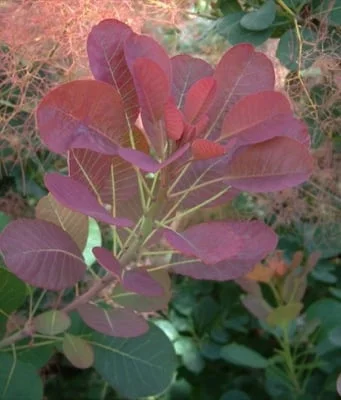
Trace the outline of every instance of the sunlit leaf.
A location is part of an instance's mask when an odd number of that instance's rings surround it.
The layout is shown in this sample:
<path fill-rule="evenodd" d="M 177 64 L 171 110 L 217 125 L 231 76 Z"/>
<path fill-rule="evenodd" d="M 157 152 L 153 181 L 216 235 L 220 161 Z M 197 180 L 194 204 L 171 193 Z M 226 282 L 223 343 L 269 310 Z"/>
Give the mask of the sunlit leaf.
<path fill-rule="evenodd" d="M 203 160 L 217 157 L 222 156 L 225 152 L 225 148 L 217 143 L 210 141 L 206 139 L 197 139 L 192 142 L 191 147 L 193 158 L 197 160 Z"/>
<path fill-rule="evenodd" d="M 293 139 L 284 137 L 278 137 L 264 142 L 245 147 L 235 154 L 231 161 L 227 166 L 225 170 L 225 181 L 236 189 L 252 192 L 268 192 L 281 190 L 295 186 L 304 182 L 308 179 L 312 172 L 313 166 L 313 160 L 308 148 Z"/>
<path fill-rule="evenodd" d="M 148 330 L 148 325 L 144 318 L 140 317 L 132 311 L 118 308 L 105 309 L 89 304 L 78 306 L 77 310 L 83 320 L 88 326 L 97 331 L 110 336 L 130 338 L 141 335 Z"/>
<path fill-rule="evenodd" d="M 183 113 L 186 118 L 187 122 L 193 123 L 197 121 L 202 115 L 204 115 L 211 104 L 214 98 L 217 88 L 215 79 L 211 77 L 205 77 L 195 82 L 191 87 L 186 94 Z"/>
<path fill-rule="evenodd" d="M 78 80 L 61 85 L 49 92 L 40 103 L 37 110 L 37 121 L 41 139 L 52 152 L 59 153 L 64 153 L 72 148 L 84 148 L 112 155 L 117 154 L 117 143 L 120 136 L 126 132 L 128 128 L 121 97 L 108 83 L 91 80 Z"/>
<path fill-rule="evenodd" d="M 77 244 L 81 251 L 84 249 L 88 235 L 88 220 L 87 216 L 71 210 L 62 205 L 49 193 L 48 195 L 40 199 L 36 207 L 36 217 L 43 220 L 51 222 L 60 227 L 70 235 Z"/>
<path fill-rule="evenodd" d="M 268 90 L 273 90 L 275 79 L 273 66 L 270 60 L 264 54 L 255 51 L 254 46 L 247 44 L 240 44 L 233 47 L 224 54 L 217 66 L 213 75 L 217 83 L 217 91 L 214 102 L 208 111 L 209 121 L 209 127 L 206 136 L 211 139 L 218 137 L 225 115 L 238 100 L 250 94 Z"/>
<path fill-rule="evenodd" d="M 183 108 L 185 97 L 188 91 L 193 85 L 194 83 L 203 78 L 207 77 L 212 76 L 213 72 L 212 67 L 208 63 L 201 59 L 193 57 L 189 55 L 185 54 L 174 56 L 171 60 L 173 74 L 172 87 L 172 94 L 176 101 L 177 106 L 181 109 Z"/>
<path fill-rule="evenodd" d="M 24 281 L 34 286 L 54 290 L 60 290 L 72 286 L 82 278 L 86 268 L 79 249 L 77 245 L 68 234 L 59 227 L 47 221 L 39 220 L 19 219 L 7 226 L 0 236 L 0 249 L 3 254 L 8 269 Z"/>
<path fill-rule="evenodd" d="M 233 106 L 226 116 L 224 120 L 221 134 L 221 138 L 227 138 L 236 137 L 239 144 L 250 144 L 264 141 L 272 138 L 276 136 L 288 136 L 304 144 L 310 145 L 310 138 L 306 126 L 294 117 L 289 101 L 281 92 L 266 91 L 247 96 L 243 98 Z"/>
<path fill-rule="evenodd" d="M 168 100 L 165 106 L 164 115 L 165 124 L 167 135 L 170 139 L 176 141 L 180 139 L 183 133 L 184 128 L 184 124 L 182 115 L 172 100 Z"/>
<path fill-rule="evenodd" d="M 95 79 L 106 82 L 112 85 L 121 96 L 124 106 L 124 110 L 128 119 L 132 124 L 136 119 L 139 112 L 139 106 L 132 76 L 130 72 L 124 56 L 124 43 L 127 38 L 132 32 L 131 28 L 120 21 L 113 19 L 106 19 L 93 27 L 88 37 L 87 44 L 87 50 L 90 68 L 95 78 Z"/>

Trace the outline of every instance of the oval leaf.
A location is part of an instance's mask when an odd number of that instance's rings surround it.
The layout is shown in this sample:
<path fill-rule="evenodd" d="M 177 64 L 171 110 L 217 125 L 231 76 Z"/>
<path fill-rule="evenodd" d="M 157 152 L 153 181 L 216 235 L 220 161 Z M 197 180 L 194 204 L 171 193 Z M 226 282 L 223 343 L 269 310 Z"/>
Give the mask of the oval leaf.
<path fill-rule="evenodd" d="M 27 295 L 26 285 L 14 275 L 6 269 L 0 267 L 0 315 L 2 311 L 7 314 L 11 313 L 20 307 L 24 302 Z"/>
<path fill-rule="evenodd" d="M 204 160 L 221 156 L 225 154 L 225 148 L 219 144 L 208 140 L 206 139 L 197 139 L 193 141 L 191 146 L 193 158 L 197 160 Z"/>
<path fill-rule="evenodd" d="M 17 360 L 12 356 L 1 352 L 0 357 L 0 396 L 1 400 L 15 400 L 19 399 L 32 400 L 38 400 L 43 399 L 43 385 L 37 370 L 33 365 Z"/>
<path fill-rule="evenodd" d="M 170 139 L 176 141 L 180 139 L 183 133 L 184 128 L 184 124 L 182 115 L 173 102 L 173 101 L 169 100 L 165 105 L 164 116 L 167 135 Z"/>
<path fill-rule="evenodd" d="M 141 317 L 129 310 L 114 308 L 108 310 L 89 304 L 78 307 L 77 311 L 83 320 L 88 326 L 97 331 L 110 336 L 130 338 L 141 335 L 148 330 L 148 325 L 144 318 Z"/>
<path fill-rule="evenodd" d="M 173 345 L 164 333 L 154 325 L 151 324 L 147 333 L 142 336 L 128 340 L 110 337 L 96 333 L 93 338 L 93 342 L 95 355 L 95 368 L 102 377 L 106 381 L 125 398 L 134 399 L 156 396 L 164 392 L 172 382 L 176 368 L 176 358 Z"/>
<path fill-rule="evenodd" d="M 157 281 L 155 281 L 145 269 L 139 268 L 135 268 L 130 270 L 125 270 L 123 276 L 121 284 L 126 291 L 131 291 L 138 294 L 145 296 L 156 297 L 164 295 L 164 290 Z"/>
<path fill-rule="evenodd" d="M 258 368 L 262 369 L 267 367 L 268 363 L 267 359 L 257 352 L 243 345 L 240 345 L 236 343 L 232 343 L 221 348 L 221 357 L 225 360 L 234 364 L 252 368 Z"/>
<path fill-rule="evenodd" d="M 307 147 L 290 138 L 278 137 L 264 142 L 252 145 L 240 150 L 232 159 L 225 169 L 225 182 L 235 188 L 255 193 L 277 191 L 292 187 L 302 183 L 306 181 L 312 173 L 313 165 L 313 159 Z"/>
<path fill-rule="evenodd" d="M 291 303 L 286 305 L 282 306 L 276 308 L 271 311 L 267 318 L 267 323 L 272 326 L 286 326 L 291 322 L 297 318 L 301 311 L 303 307 L 302 303 Z"/>
<path fill-rule="evenodd" d="M 77 181 L 70 177 L 61 175 L 57 173 L 50 173 L 45 175 L 44 181 L 47 188 L 57 200 L 66 207 L 94 218 L 100 221 L 113 225 L 124 227 L 128 227 L 134 225 L 133 222 L 125 218 L 115 218 L 103 207 L 99 204 L 96 198 L 83 183 Z"/>
<path fill-rule="evenodd" d="M 13 222 L 7 226 L 0 236 L 0 249 L 3 254 L 8 269 L 24 281 L 34 286 L 51 290 L 61 290 L 72 286 L 82 278 L 86 268 L 81 255 L 79 248 L 69 235 L 59 227 L 49 222 L 41 220 L 20 219 Z"/>
<path fill-rule="evenodd" d="M 120 96 L 110 84 L 92 80 L 77 80 L 62 85 L 50 91 L 43 99 L 37 108 L 37 121 L 41 138 L 50 150 L 56 153 L 64 153 L 72 148 L 84 148 L 108 154 L 116 154 L 118 140 L 122 134 L 128 130 L 123 104 Z"/>
<path fill-rule="evenodd" d="M 71 363 L 73 365 L 77 368 L 84 369 L 88 368 L 92 366 L 94 362 L 94 352 L 92 346 L 86 341 L 80 337 L 72 335 L 67 333 L 64 337 L 62 345 L 63 352 L 65 356 Z"/>
<path fill-rule="evenodd" d="M 86 244 L 88 235 L 88 218 L 87 216 L 71 210 L 65 207 L 61 204 L 50 193 L 47 195 L 40 199 L 36 207 L 36 217 L 43 220 L 51 222 L 60 227 L 69 234 L 81 250 L 83 250 Z"/>
<path fill-rule="evenodd" d="M 241 26 L 246 29 L 253 31 L 261 31 L 269 28 L 274 21 L 276 14 L 276 3 L 272 0 L 268 0 L 257 10 L 250 12 L 243 16 L 240 22 Z"/>
<path fill-rule="evenodd" d="M 41 314 L 34 318 L 33 323 L 35 328 L 37 332 L 48 335 L 57 335 L 66 331 L 70 327 L 71 321 L 68 315 L 62 311 L 56 310 L 51 310 Z"/>
<path fill-rule="evenodd" d="M 95 247 L 92 251 L 98 262 L 102 267 L 120 279 L 121 277 L 122 272 L 122 268 L 119 262 L 114 256 L 111 251 L 101 247 Z"/>

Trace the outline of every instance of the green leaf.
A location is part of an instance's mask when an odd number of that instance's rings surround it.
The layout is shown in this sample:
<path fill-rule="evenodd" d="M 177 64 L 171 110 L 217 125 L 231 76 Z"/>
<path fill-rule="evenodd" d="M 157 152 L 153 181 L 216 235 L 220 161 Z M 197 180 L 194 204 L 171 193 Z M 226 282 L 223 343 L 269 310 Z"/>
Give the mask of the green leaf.
<path fill-rule="evenodd" d="M 165 391 L 171 383 L 176 369 L 176 359 L 174 349 L 172 344 L 164 333 L 154 325 L 150 324 L 150 328 L 147 333 L 136 338 L 128 339 L 110 337 L 99 333 L 94 333 L 93 338 L 91 342 L 94 346 L 95 362 L 94 366 L 98 373 L 115 389 L 123 396 L 129 399 L 136 399 L 141 397 L 154 396 Z"/>
<path fill-rule="evenodd" d="M 341 224 L 337 222 L 333 223 L 320 225 L 306 224 L 304 226 L 304 242 L 305 246 L 310 253 L 316 251 L 320 253 L 320 258 L 324 259 L 336 257 L 341 253 Z"/>
<path fill-rule="evenodd" d="M 299 48 L 300 48 L 299 40 L 298 40 L 296 32 L 294 29 L 288 30 L 280 39 L 277 49 L 276 56 L 285 67 L 292 71 L 295 71 L 299 69 L 305 69 L 310 67 L 315 60 L 317 55 L 315 48 L 317 40 L 317 33 L 309 28 L 303 28 L 300 32 L 302 43 L 302 47 L 301 60 L 299 60 L 300 52 Z"/>
<path fill-rule="evenodd" d="M 330 341 L 336 346 L 340 347 L 341 345 L 341 326 L 337 326 L 330 331 L 329 336 Z"/>
<path fill-rule="evenodd" d="M 272 35 L 273 29 L 269 28 L 259 32 L 247 30 L 242 27 L 240 23 L 242 17 L 246 15 L 244 12 L 239 12 L 230 14 L 225 17 L 219 19 L 216 24 L 216 29 L 219 35 L 227 39 L 231 45 L 235 45 L 241 43 L 247 42 L 253 44 L 254 46 L 258 46 L 263 43 Z"/>
<path fill-rule="evenodd" d="M 341 306 L 341 302 L 334 299 L 326 298 L 321 300 L 317 301 L 309 306 L 306 312 L 307 320 L 319 320 L 321 323 L 319 329 L 319 334 L 317 340 L 317 351 L 319 354 L 323 354 L 331 350 L 335 349 L 335 346 L 330 342 L 329 335 L 332 330 L 340 325 Z"/>
<path fill-rule="evenodd" d="M 96 261 L 96 259 L 92 251 L 93 247 L 101 247 L 102 243 L 102 238 L 100 228 L 96 220 L 89 218 L 89 225 L 88 236 L 86 244 L 82 254 L 84 259 L 85 264 L 89 267 Z"/>
<path fill-rule="evenodd" d="M 254 11 L 248 13 L 241 18 L 240 23 L 242 27 L 248 30 L 255 31 L 262 31 L 269 28 L 275 20 L 276 12 L 276 6 L 274 0 L 268 0 L 258 9 Z"/>
<path fill-rule="evenodd" d="M 216 301 L 210 296 L 206 296 L 201 299 L 194 308 L 193 313 L 193 317 L 196 330 L 200 336 L 209 329 L 217 317 L 219 312 L 220 308 Z"/>
<path fill-rule="evenodd" d="M 258 369 L 266 368 L 268 364 L 268 360 L 257 352 L 245 346 L 236 343 L 232 343 L 221 348 L 221 356 L 224 360 L 237 365 L 253 368 L 260 368 Z"/>
<path fill-rule="evenodd" d="M 69 334 L 65 334 L 62 346 L 63 352 L 65 356 L 71 363 L 73 365 L 77 368 L 84 369 L 91 367 L 94 361 L 94 352 L 92 346 L 86 341 L 80 337 Z"/>
<path fill-rule="evenodd" d="M 0 267 L 0 310 L 8 314 L 9 314 L 19 308 L 24 302 L 27 295 L 27 291 L 25 283 L 20 280 L 14 275 L 6 269 Z"/>
<path fill-rule="evenodd" d="M 0 354 L 0 400 L 42 400 L 43 396 L 43 386 L 35 367 L 30 364 L 24 363 L 7 354 Z"/>
<path fill-rule="evenodd" d="M 41 314 L 34 318 L 33 323 L 35 328 L 37 332 L 48 335 L 57 335 L 67 330 L 71 324 L 71 320 L 67 314 L 61 311 L 57 310 L 51 310 Z"/>
<path fill-rule="evenodd" d="M 277 307 L 270 312 L 267 318 L 267 323 L 271 326 L 279 326 L 284 327 L 288 325 L 289 323 L 297 318 L 303 306 L 303 303 L 291 303 L 286 305 Z"/>
<path fill-rule="evenodd" d="M 230 14 L 231 13 L 238 12 L 242 11 L 242 8 L 238 1 L 239 0 L 219 0 L 217 5 L 218 7 L 224 15 Z"/>
<path fill-rule="evenodd" d="M 247 393 L 243 392 L 239 390 L 230 390 L 222 395 L 219 400 L 251 400 Z"/>
<path fill-rule="evenodd" d="M 10 222 L 11 218 L 6 214 L 2 212 L 0 212 L 0 232 L 4 229 L 6 225 Z"/>
<path fill-rule="evenodd" d="M 203 370 L 205 366 L 205 362 L 195 342 L 191 338 L 187 337 L 180 337 L 174 344 L 176 353 L 182 357 L 182 361 L 184 366 L 190 371 L 198 375 Z"/>
<path fill-rule="evenodd" d="M 30 345 L 31 339 L 29 338 L 21 341 L 17 343 L 17 359 L 25 363 L 32 364 L 37 370 L 45 366 L 55 352 L 56 342 L 48 343 L 47 339 L 42 339 L 34 338 L 34 346 Z M 23 349 L 20 349 L 21 346 L 28 346 Z"/>

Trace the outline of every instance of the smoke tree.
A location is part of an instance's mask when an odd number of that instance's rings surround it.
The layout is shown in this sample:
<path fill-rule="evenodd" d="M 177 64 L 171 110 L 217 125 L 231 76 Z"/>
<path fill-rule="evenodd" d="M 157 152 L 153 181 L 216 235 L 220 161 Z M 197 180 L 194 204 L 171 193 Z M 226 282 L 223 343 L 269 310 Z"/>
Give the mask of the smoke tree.
<path fill-rule="evenodd" d="M 41 139 L 50 151 L 68 156 L 68 175 L 47 172 L 44 181 L 49 194 L 40 200 L 36 209 L 36 219 L 19 219 L 6 226 L 0 237 L 0 249 L 7 268 L 0 271 L 7 280 L 2 291 L 10 290 L 10 284 L 25 282 L 30 287 L 60 292 L 58 305 L 37 315 L 31 309 L 23 326 L 0 341 L 0 348 L 10 348 L 30 338 L 32 349 L 43 333 L 78 368 L 94 367 L 105 380 L 128 399 L 162 393 L 172 381 L 176 365 L 172 344 L 162 332 L 146 319 L 145 314 L 166 309 L 171 296 L 170 274 L 178 274 L 201 280 L 227 281 L 239 278 L 250 272 L 253 267 L 277 247 L 277 235 L 262 221 L 213 221 L 180 227 L 182 218 L 201 209 L 226 204 L 243 191 L 252 193 L 277 191 L 304 183 L 312 172 L 309 136 L 305 125 L 294 116 L 290 103 L 283 94 L 274 90 L 275 77 L 271 61 L 249 44 L 239 44 L 228 50 L 214 69 L 203 60 L 186 55 L 169 56 L 153 38 L 134 33 L 125 23 L 112 19 L 102 21 L 91 30 L 87 43 L 89 63 L 94 79 L 72 81 L 50 91 L 38 105 L 37 120 Z M 90 279 L 82 253 L 87 239 L 89 217 L 111 227 L 113 248 L 95 247 L 91 250 L 102 272 Z M 14 373 L 13 384 L 26 365 L 19 357 Z M 0 355 L 0 360 L 9 371 L 11 367 L 8 354 Z M 70 303 L 64 297 L 76 284 L 77 291 Z M 10 382 L 8 393 L 16 389 Z"/>

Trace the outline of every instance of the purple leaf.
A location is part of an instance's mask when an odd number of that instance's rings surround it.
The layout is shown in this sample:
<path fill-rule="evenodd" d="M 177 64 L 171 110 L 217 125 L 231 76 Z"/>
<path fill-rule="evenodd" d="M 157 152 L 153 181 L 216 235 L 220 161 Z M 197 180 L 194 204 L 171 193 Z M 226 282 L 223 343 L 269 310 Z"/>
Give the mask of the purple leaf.
<path fill-rule="evenodd" d="M 304 145 L 291 138 L 283 137 L 278 137 L 264 142 L 240 148 L 231 159 L 224 171 L 225 178 L 225 182 L 237 189 L 252 192 L 266 192 L 277 191 L 292 187 L 302 183 L 306 181 L 312 173 L 313 165 L 313 160 L 308 148 Z"/>
<path fill-rule="evenodd" d="M 70 177 L 61 175 L 57 173 L 50 173 L 45 175 L 44 181 L 47 188 L 56 199 L 58 202 L 71 209 L 94 218 L 102 222 L 117 226 L 128 227 L 133 225 L 133 222 L 125 218 L 113 218 L 108 211 L 98 203 L 96 198 L 83 183 L 77 181 Z"/>
<path fill-rule="evenodd" d="M 208 222 L 192 226 L 184 231 L 179 233 L 169 229 L 164 229 L 164 236 L 169 244 L 175 249 L 188 257 L 194 256 L 206 264 L 215 264 L 221 261 L 235 257 L 239 253 L 241 246 L 241 242 L 239 238 L 234 232 L 229 223 L 223 222 Z"/>
<path fill-rule="evenodd" d="M 182 109 L 184 104 L 186 94 L 193 84 L 199 80 L 206 77 L 212 76 L 213 72 L 212 67 L 208 63 L 201 59 L 192 57 L 188 55 L 182 54 L 183 55 L 178 55 L 172 58 L 171 61 L 173 73 L 172 88 L 172 94 L 176 101 L 178 108 Z"/>
<path fill-rule="evenodd" d="M 79 80 L 64 84 L 50 91 L 39 104 L 37 112 L 37 121 L 41 139 L 52 152 L 63 153 L 72 148 L 84 148 L 112 155 L 117 154 L 117 143 L 122 134 L 128 130 L 123 104 L 120 96 L 108 83 L 90 80 Z"/>
<path fill-rule="evenodd" d="M 134 33 L 127 38 L 125 44 L 125 48 L 124 48 L 126 60 L 131 72 L 132 72 L 134 76 L 133 68 L 134 69 L 133 65 L 135 64 L 136 60 L 140 58 L 147 59 L 151 61 L 155 64 L 162 70 L 165 77 L 169 85 L 171 80 L 171 76 L 172 72 L 170 60 L 164 48 L 156 41 L 152 38 L 145 35 L 141 35 Z"/>
<path fill-rule="evenodd" d="M 134 123 L 139 113 L 139 106 L 136 92 L 132 76 L 129 70 L 124 54 L 124 42 L 132 33 L 131 27 L 115 19 L 107 19 L 102 21 L 92 29 L 88 37 L 87 48 L 90 68 L 95 78 L 95 79 L 109 83 L 115 88 L 122 98 L 125 113 L 130 124 Z"/>
<path fill-rule="evenodd" d="M 133 268 L 135 269 L 125 270 L 123 274 L 122 283 L 123 288 L 127 291 L 130 291 L 145 296 L 156 297 L 164 295 L 164 290 L 160 284 L 152 278 L 148 272 L 144 269 L 140 268 Z"/>
<path fill-rule="evenodd" d="M 277 235 L 266 225 L 259 221 L 253 221 L 251 222 L 226 222 L 230 230 L 239 238 L 239 253 L 232 257 L 221 261 L 212 265 L 205 265 L 202 261 L 193 259 L 193 261 L 177 254 L 173 256 L 172 261 L 175 265 L 171 269 L 178 274 L 189 276 L 195 279 L 223 281 L 236 279 L 242 277 L 253 269 L 255 264 L 267 256 L 270 252 L 274 251 L 277 245 Z"/>
<path fill-rule="evenodd" d="M 169 158 L 164 161 L 160 163 L 154 159 L 150 156 L 146 154 L 136 150 L 127 148 L 119 148 L 119 155 L 125 160 L 144 171 L 154 173 L 158 172 L 160 169 L 164 168 L 182 156 L 189 148 L 189 144 L 186 144 L 174 152 Z"/>
<path fill-rule="evenodd" d="M 56 291 L 71 287 L 81 279 L 86 269 L 81 253 L 76 243 L 72 240 L 70 236 L 59 227 L 49 222 L 41 220 L 19 219 L 7 225 L 0 236 L 0 250 L 2 253 L 8 269 L 24 281 L 33 286 Z"/>
<path fill-rule="evenodd" d="M 114 256 L 111 251 L 101 247 L 96 247 L 91 250 L 96 258 L 98 263 L 105 269 L 109 272 L 116 276 L 119 280 L 121 279 L 122 269 L 122 268 L 119 262 Z"/>
<path fill-rule="evenodd" d="M 236 102 L 240 100 L 241 98 L 250 94 L 268 90 L 273 90 L 275 81 L 274 69 L 271 61 L 263 54 L 255 51 L 254 47 L 249 44 L 240 44 L 233 47 L 227 51 L 218 64 L 213 75 L 217 83 L 217 91 L 214 102 L 208 112 L 210 122 L 206 137 L 212 140 L 219 136 L 223 120 L 226 114 Z"/>
<path fill-rule="evenodd" d="M 174 103 L 173 99 L 170 98 L 165 106 L 164 115 L 165 125 L 168 138 L 174 141 L 178 141 L 181 137 L 183 133 L 184 129 L 184 123 L 182 113 L 178 109 Z"/>
<path fill-rule="evenodd" d="M 186 94 L 185 102 L 183 111 L 186 118 L 187 122 L 194 123 L 198 121 L 203 114 L 204 116 L 213 101 L 217 88 L 215 79 L 211 77 L 206 77 L 199 80 L 193 84 Z"/>
<path fill-rule="evenodd" d="M 88 326 L 97 331 L 110 336 L 119 337 L 126 337 L 126 338 L 139 336 L 148 331 L 148 325 L 144 318 L 140 317 L 132 311 L 124 309 L 113 308 L 107 310 L 88 303 L 77 308 L 77 310 L 82 319 Z"/>
<path fill-rule="evenodd" d="M 247 96 L 235 104 L 225 118 L 223 124 L 221 139 L 227 138 L 236 137 L 239 144 L 251 144 L 268 140 L 277 136 L 287 136 L 309 146 L 310 142 L 310 138 L 306 126 L 300 121 L 295 119 L 288 100 L 281 92 L 267 91 Z"/>

